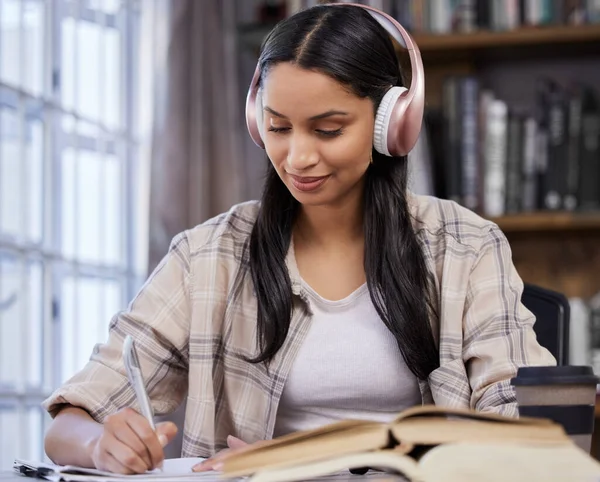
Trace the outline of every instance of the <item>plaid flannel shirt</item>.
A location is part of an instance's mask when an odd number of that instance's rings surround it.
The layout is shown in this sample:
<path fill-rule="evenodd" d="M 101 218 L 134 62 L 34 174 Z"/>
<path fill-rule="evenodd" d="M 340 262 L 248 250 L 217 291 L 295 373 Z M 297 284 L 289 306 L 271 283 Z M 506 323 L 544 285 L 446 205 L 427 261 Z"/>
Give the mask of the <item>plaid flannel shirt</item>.
<path fill-rule="evenodd" d="M 168 252 L 127 309 L 113 317 L 107 341 L 96 346 L 87 365 L 60 387 L 43 404 L 53 416 L 64 403 L 85 408 L 97 422 L 125 406 L 136 407 L 135 396 L 128 383 L 121 355 L 123 339 L 129 333 L 136 339 L 142 368 L 154 410 L 158 414 L 170 413 L 186 400 L 182 456 L 208 456 L 225 447 L 229 433 L 249 442 L 272 437 L 279 401 L 288 373 L 311 322 L 310 310 L 291 248 L 286 261 L 292 283 L 293 310 L 288 337 L 268 369 L 264 365 L 246 363 L 241 355 L 255 356 L 257 307 L 251 278 L 236 276 L 243 265 L 243 251 L 259 209 L 259 202 L 247 202 L 235 206 L 229 211 L 175 237 Z M 450 407 L 465 407 L 517 416 L 516 400 L 510 381 L 520 365 L 555 365 L 553 356 L 538 344 L 533 328 L 534 317 L 520 302 L 523 284 L 512 263 L 509 244 L 498 226 L 449 201 L 410 194 L 409 201 L 414 227 L 434 282 L 439 319 L 433 327 L 440 354 L 440 367 L 419 383 L 423 402 Z"/>

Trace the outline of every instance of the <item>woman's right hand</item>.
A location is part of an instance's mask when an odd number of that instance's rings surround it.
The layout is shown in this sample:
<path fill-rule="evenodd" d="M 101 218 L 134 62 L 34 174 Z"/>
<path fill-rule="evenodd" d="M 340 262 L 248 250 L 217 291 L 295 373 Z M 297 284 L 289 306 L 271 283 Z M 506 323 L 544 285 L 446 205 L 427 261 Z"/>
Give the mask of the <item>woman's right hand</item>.
<path fill-rule="evenodd" d="M 105 418 L 102 433 L 89 444 L 90 455 L 96 469 L 122 474 L 138 474 L 161 467 L 164 457 L 163 448 L 176 436 L 177 428 L 172 422 L 164 422 L 156 425 L 156 431 L 153 431 L 147 419 L 131 408 L 125 408 Z"/>

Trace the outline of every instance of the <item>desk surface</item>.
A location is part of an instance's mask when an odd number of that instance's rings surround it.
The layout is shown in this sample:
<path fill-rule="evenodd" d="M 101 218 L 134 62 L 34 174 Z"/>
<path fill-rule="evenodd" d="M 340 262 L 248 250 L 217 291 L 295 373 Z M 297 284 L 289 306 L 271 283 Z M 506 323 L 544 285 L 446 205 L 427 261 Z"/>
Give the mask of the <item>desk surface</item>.
<path fill-rule="evenodd" d="M 406 482 L 406 479 L 398 475 L 385 474 L 373 472 L 362 476 L 349 474 L 337 476 L 330 476 L 312 480 L 324 482 L 355 482 L 368 480 L 369 482 L 373 481 L 382 482 Z M 43 479 L 36 479 L 23 476 L 11 471 L 0 471 L 0 482 L 43 482 Z M 136 478 L 134 479 L 138 481 L 142 479 Z M 107 482 L 111 480 L 108 478 Z"/>

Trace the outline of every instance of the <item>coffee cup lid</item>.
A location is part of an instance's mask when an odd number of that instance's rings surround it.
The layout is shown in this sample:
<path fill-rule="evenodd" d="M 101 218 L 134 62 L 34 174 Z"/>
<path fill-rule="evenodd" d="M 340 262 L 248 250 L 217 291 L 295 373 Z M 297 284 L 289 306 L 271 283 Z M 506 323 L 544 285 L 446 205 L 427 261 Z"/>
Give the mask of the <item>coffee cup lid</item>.
<path fill-rule="evenodd" d="M 519 367 L 516 377 L 511 379 L 511 385 L 516 386 L 555 385 L 574 385 L 572 384 L 594 385 L 600 383 L 600 378 L 595 375 L 592 366 L 533 366 L 529 367 Z"/>

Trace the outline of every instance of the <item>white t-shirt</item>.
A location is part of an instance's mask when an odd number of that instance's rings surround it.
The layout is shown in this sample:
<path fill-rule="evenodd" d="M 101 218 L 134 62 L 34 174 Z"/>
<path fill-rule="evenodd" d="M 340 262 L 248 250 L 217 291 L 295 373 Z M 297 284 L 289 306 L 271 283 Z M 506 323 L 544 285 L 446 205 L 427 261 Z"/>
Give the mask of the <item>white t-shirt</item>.
<path fill-rule="evenodd" d="M 309 332 L 288 375 L 278 409 L 274 438 L 294 431 L 311 429 L 343 419 L 363 419 L 386 422 L 392 420 L 402 409 L 421 404 L 422 400 L 417 378 L 406 366 L 396 341 L 377 313 L 365 284 L 347 297 L 338 301 L 325 300 L 304 282 L 308 294 L 313 317 Z"/>

